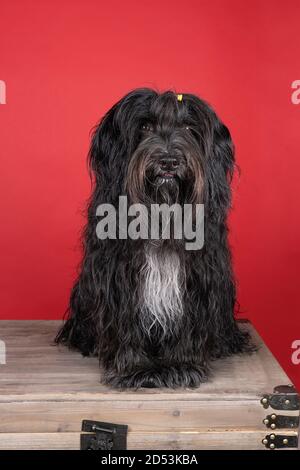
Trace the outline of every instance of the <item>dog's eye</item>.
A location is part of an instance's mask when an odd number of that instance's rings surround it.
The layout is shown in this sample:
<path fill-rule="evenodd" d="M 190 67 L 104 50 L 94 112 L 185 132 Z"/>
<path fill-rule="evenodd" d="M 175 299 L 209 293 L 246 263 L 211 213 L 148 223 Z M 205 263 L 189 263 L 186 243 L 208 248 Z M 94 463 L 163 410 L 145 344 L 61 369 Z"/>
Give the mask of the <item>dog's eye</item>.
<path fill-rule="evenodd" d="M 142 125 L 142 130 L 146 132 L 153 132 L 153 125 L 149 123 L 146 123 Z"/>

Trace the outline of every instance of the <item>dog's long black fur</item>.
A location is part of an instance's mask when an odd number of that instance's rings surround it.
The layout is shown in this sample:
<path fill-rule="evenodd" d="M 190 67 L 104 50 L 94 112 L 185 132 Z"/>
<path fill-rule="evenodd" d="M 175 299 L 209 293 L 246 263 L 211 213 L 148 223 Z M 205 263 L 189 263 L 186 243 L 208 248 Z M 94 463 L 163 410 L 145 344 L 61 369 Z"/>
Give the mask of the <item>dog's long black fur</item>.
<path fill-rule="evenodd" d="M 210 360 L 251 350 L 248 335 L 240 330 L 234 318 L 236 299 L 235 284 L 228 241 L 227 215 L 231 204 L 230 185 L 235 166 L 233 145 L 229 131 L 206 102 L 192 94 L 183 94 L 181 101 L 173 91 L 159 92 L 147 88 L 132 90 L 108 111 L 94 131 L 88 158 L 94 184 L 88 207 L 88 219 L 84 234 L 84 251 L 80 274 L 72 290 L 68 318 L 56 339 L 56 343 L 64 343 L 86 355 L 98 355 L 103 370 L 102 382 L 117 387 L 196 387 L 207 378 Z M 119 195 L 127 195 L 130 203 L 203 203 L 205 210 L 205 240 L 203 248 L 197 251 L 187 251 L 180 240 L 159 240 L 154 243 L 150 240 L 99 240 L 96 234 L 96 207 L 102 203 L 110 203 L 117 207 Z M 180 267 L 179 280 L 181 312 L 171 312 L 163 319 L 165 305 L 159 315 L 150 312 L 144 304 L 145 272 L 146 254 L 151 261 L 154 255 L 159 270 L 168 262 Z M 165 178 L 166 167 L 171 177 Z"/>

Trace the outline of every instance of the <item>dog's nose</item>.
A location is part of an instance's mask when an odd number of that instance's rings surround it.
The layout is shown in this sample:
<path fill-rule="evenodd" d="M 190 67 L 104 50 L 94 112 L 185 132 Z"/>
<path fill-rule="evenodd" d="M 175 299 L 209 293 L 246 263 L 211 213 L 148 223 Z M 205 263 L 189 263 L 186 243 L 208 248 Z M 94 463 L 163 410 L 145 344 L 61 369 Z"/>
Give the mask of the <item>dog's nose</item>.
<path fill-rule="evenodd" d="M 173 171 L 177 169 L 179 165 L 179 163 L 177 159 L 173 157 L 165 157 L 160 160 L 160 166 L 162 170 L 166 170 Z"/>

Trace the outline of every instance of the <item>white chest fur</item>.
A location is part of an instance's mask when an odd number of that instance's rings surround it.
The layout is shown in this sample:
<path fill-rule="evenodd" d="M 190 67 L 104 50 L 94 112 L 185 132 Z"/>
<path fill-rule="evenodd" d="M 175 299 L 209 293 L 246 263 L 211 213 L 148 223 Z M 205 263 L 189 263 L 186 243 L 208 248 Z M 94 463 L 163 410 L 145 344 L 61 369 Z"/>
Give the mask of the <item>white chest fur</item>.
<path fill-rule="evenodd" d="M 158 249 L 155 247 L 148 247 L 145 256 L 145 263 L 141 271 L 141 300 L 142 322 L 145 329 L 149 334 L 152 327 L 158 324 L 163 328 L 164 332 L 170 331 L 178 318 L 182 316 L 183 310 L 183 296 L 185 276 L 185 271 L 178 255 L 175 251 Z"/>

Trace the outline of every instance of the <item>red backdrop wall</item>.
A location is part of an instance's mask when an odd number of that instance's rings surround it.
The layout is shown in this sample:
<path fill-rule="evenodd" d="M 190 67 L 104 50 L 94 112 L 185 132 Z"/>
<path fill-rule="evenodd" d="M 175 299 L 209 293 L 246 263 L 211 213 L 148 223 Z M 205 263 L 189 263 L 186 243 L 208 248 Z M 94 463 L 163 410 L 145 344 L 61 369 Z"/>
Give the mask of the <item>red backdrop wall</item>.
<path fill-rule="evenodd" d="M 103 1 L 91 0 L 7 0 L 1 2 L 0 77 L 6 84 L 6 104 L 0 104 L 1 200 L 1 319 L 55 319 L 63 316 L 80 255 L 78 237 L 83 221 L 82 210 L 90 189 L 85 160 L 89 142 L 89 131 L 103 113 L 128 90 L 138 86 L 153 86 L 164 90 L 170 88 L 199 94 L 211 103 L 231 129 L 237 150 L 237 158 L 242 172 L 240 180 L 235 182 L 234 210 L 231 219 L 231 237 L 236 271 L 239 281 L 239 298 L 244 316 L 249 317 L 292 379 L 300 386 L 300 366 L 291 362 L 291 343 L 300 337 L 299 302 L 299 197 L 299 133 L 300 104 L 292 100 L 292 83 L 299 78 L 299 56 L 297 52 L 299 29 L 300 3 L 296 0 L 253 0 L 249 3 L 238 0 Z"/>

